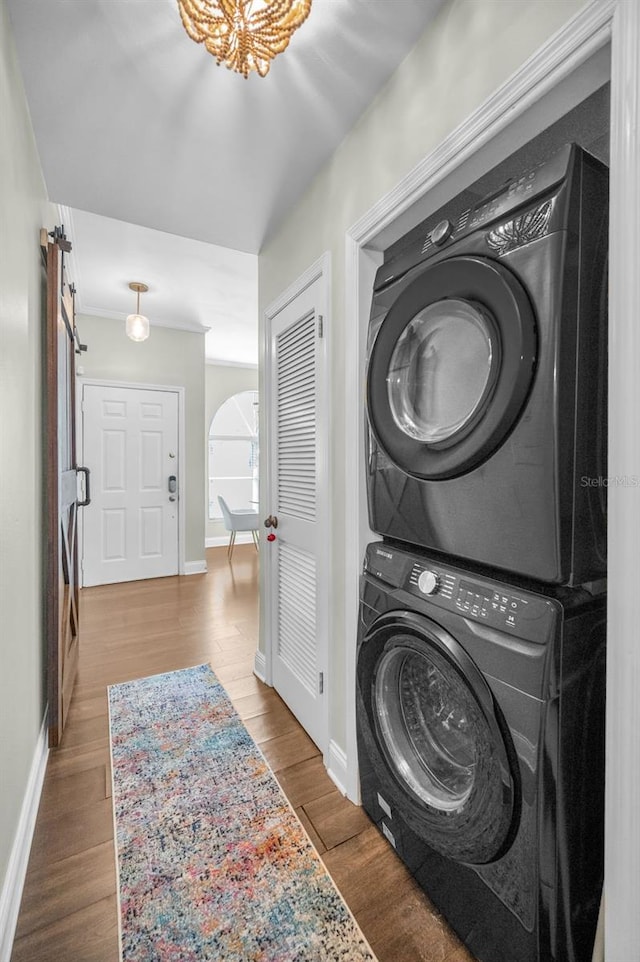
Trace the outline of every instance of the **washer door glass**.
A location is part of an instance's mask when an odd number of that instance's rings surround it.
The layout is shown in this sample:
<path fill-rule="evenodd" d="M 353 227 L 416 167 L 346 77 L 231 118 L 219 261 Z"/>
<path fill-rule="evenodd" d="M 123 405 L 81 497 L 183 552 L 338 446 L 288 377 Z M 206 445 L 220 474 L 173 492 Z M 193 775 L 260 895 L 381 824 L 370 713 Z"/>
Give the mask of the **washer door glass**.
<path fill-rule="evenodd" d="M 357 671 L 361 743 L 374 772 L 377 788 L 395 816 L 433 849 L 450 858 L 472 864 L 482 864 L 493 860 L 510 841 L 512 828 L 517 824 L 520 792 L 512 740 L 485 677 L 456 638 L 432 620 L 410 611 L 391 611 L 374 620 L 359 650 Z"/>
<path fill-rule="evenodd" d="M 408 436 L 426 444 L 440 444 L 458 439 L 470 429 L 481 415 L 495 384 L 499 345 L 494 325 L 480 307 L 461 299 L 447 298 L 428 305 L 411 320 L 398 340 L 390 361 L 387 379 L 389 402 L 395 424 Z"/>
<path fill-rule="evenodd" d="M 478 714 L 473 697 L 461 684 L 455 671 L 442 671 L 427 655 L 408 648 L 394 646 L 383 655 L 377 669 L 374 694 L 374 708 L 379 720 L 379 730 L 385 744 L 389 759 L 397 775 L 420 801 L 441 811 L 454 811 L 462 807 L 471 793 L 475 778 L 477 750 L 474 722 Z"/>

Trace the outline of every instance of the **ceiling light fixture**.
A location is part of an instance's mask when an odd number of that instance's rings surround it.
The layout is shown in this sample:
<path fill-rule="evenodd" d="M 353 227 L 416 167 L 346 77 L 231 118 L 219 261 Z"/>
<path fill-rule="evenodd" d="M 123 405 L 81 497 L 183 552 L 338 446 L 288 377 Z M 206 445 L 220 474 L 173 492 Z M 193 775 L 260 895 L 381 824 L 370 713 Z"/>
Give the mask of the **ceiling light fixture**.
<path fill-rule="evenodd" d="M 224 63 L 227 67 L 240 73 L 246 78 L 253 69 L 263 78 L 270 70 L 270 61 L 286 49 L 293 33 L 306 19 L 310 11 L 312 0 L 178 0 L 181 19 L 187 33 L 196 43 L 204 43 L 205 47 L 216 59 L 218 65 Z"/>
<path fill-rule="evenodd" d="M 140 306 L 140 294 L 148 291 L 148 285 L 138 282 L 131 282 L 128 287 L 137 293 L 136 313 L 129 315 L 126 320 L 126 333 L 128 337 L 134 341 L 139 342 L 146 340 L 149 335 L 149 322 L 148 318 L 140 314 L 139 310 Z"/>

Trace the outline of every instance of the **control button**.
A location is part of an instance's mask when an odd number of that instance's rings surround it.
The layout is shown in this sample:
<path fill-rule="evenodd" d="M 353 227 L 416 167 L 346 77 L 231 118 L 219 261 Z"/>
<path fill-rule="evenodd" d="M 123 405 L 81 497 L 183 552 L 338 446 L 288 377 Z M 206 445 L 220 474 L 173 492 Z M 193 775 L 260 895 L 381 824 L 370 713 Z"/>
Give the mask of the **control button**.
<path fill-rule="evenodd" d="M 453 226 L 449 220 L 446 219 L 441 221 L 435 226 L 430 235 L 432 242 L 436 245 L 441 245 L 447 240 L 452 233 L 453 229 Z"/>
<path fill-rule="evenodd" d="M 439 587 L 439 580 L 437 575 L 434 571 L 424 570 L 420 575 L 418 579 L 418 588 L 423 594 L 432 595 L 436 593 Z"/>

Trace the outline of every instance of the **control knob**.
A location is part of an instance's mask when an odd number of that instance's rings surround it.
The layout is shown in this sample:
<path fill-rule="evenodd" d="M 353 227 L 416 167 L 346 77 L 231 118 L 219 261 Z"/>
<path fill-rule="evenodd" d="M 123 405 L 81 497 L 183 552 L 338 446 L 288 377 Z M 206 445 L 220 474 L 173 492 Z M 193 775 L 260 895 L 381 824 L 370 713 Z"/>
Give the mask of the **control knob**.
<path fill-rule="evenodd" d="M 453 226 L 449 220 L 445 219 L 437 224 L 433 229 L 430 236 L 433 244 L 438 246 L 444 243 L 450 236 L 453 230 Z"/>
<path fill-rule="evenodd" d="M 418 587 L 421 592 L 426 595 L 432 595 L 438 592 L 440 584 L 439 579 L 436 573 L 430 570 L 423 570 L 418 579 Z"/>

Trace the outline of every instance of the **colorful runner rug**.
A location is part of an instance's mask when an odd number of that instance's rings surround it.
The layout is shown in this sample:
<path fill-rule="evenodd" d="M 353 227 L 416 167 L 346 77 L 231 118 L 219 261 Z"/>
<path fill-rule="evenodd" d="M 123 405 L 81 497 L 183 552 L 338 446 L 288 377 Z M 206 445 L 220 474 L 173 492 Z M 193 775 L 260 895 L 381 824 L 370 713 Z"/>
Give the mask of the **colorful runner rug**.
<path fill-rule="evenodd" d="M 109 696 L 114 808 L 120 903 L 121 955 L 124 962 L 197 962 L 212 960 L 239 962 L 376 962 L 372 953 L 264 759 L 208 665 L 111 686 Z"/>

